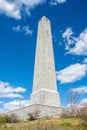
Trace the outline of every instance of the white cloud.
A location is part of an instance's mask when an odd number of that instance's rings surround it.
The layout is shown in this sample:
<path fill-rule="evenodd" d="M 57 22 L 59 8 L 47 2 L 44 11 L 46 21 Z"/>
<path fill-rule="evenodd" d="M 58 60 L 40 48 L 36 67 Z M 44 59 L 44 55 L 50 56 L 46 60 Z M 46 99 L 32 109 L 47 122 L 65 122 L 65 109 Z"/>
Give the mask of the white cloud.
<path fill-rule="evenodd" d="M 87 58 L 85 58 L 83 62 L 83 63 L 87 64 Z"/>
<path fill-rule="evenodd" d="M 62 36 L 64 39 L 66 43 L 66 48 L 64 49 L 69 50 L 70 47 L 75 43 L 76 39 L 77 38 L 73 37 L 73 32 L 71 27 L 67 28 L 66 30 L 62 35 Z"/>
<path fill-rule="evenodd" d="M 21 0 L 21 3 L 27 6 L 27 5 L 33 8 L 34 7 L 39 4 L 45 2 L 45 0 Z"/>
<path fill-rule="evenodd" d="M 65 0 L 54 0 L 59 3 L 63 3 L 67 1 Z"/>
<path fill-rule="evenodd" d="M 71 89 L 71 92 L 76 93 L 82 94 L 87 93 L 87 86 L 82 86 L 80 87 Z"/>
<path fill-rule="evenodd" d="M 68 28 L 67 28 L 65 32 L 64 32 L 62 36 L 64 37 L 62 38 L 66 38 L 69 39 L 70 37 L 73 33 L 72 28 L 70 27 Z"/>
<path fill-rule="evenodd" d="M 33 31 L 31 30 L 30 29 L 29 25 L 26 26 L 25 27 L 24 25 L 23 30 L 25 33 L 26 34 L 28 35 L 29 33 L 31 35 Z"/>
<path fill-rule="evenodd" d="M 20 26 L 20 25 L 15 26 L 17 27 L 12 27 L 12 30 L 18 32 L 19 32 L 21 27 Z"/>
<path fill-rule="evenodd" d="M 49 4 L 50 2 L 50 5 L 53 5 L 62 4 L 66 2 L 66 0 L 50 0 Z"/>
<path fill-rule="evenodd" d="M 14 1 L 8 0 L 0 0 L 0 14 L 5 14 L 6 16 L 11 17 L 17 19 L 21 19 L 24 13 L 25 14 L 30 15 L 31 14 L 30 10 L 34 8 L 40 4 L 42 4 L 46 2 L 46 0 L 12 0 Z M 62 4 L 66 2 L 66 0 L 50 0 L 50 5 L 53 5 Z"/>
<path fill-rule="evenodd" d="M 10 2 L 6 0 L 0 0 L 0 14 L 5 14 L 7 16 L 17 19 L 21 19 L 21 15 L 20 10 L 21 9 L 17 8 L 17 6 L 15 2 Z"/>
<path fill-rule="evenodd" d="M 82 55 L 87 56 L 87 28 L 85 28 L 83 32 L 80 33 L 78 37 L 75 37 L 73 36 L 74 34 L 71 28 L 67 28 L 65 32 L 64 32 L 62 36 L 64 39 L 65 43 L 66 42 L 65 46 L 66 44 L 66 48 L 64 48 L 68 51 L 66 52 L 72 54 L 77 55 Z"/>
<path fill-rule="evenodd" d="M 63 106 L 68 108 L 72 107 L 73 104 L 73 108 L 82 108 L 86 106 L 87 106 L 87 98 L 83 98 L 83 99 L 76 101 L 76 103 L 72 102 L 74 103 L 67 104 L 67 106 Z M 75 101 L 75 98 L 74 99 Z M 76 100 L 77 100 L 77 99 L 76 98 Z"/>
<path fill-rule="evenodd" d="M 5 94 L 0 94 L 0 98 L 22 98 L 24 97 L 20 94 L 14 93 L 7 93 Z"/>
<path fill-rule="evenodd" d="M 41 4 L 45 2 L 45 0 L 16 0 L 12 1 L 6 0 L 0 0 L 0 14 L 5 14 L 7 16 L 17 19 L 21 19 L 22 15 L 22 11 L 24 14 L 24 12 L 28 15 L 30 15 L 30 10 L 39 4 Z"/>
<path fill-rule="evenodd" d="M 4 112 L 3 109 L 0 108 L 0 114 Z"/>
<path fill-rule="evenodd" d="M 85 98 L 81 100 L 78 106 L 78 107 L 82 107 L 87 106 L 87 98 Z"/>
<path fill-rule="evenodd" d="M 5 101 L 0 101 L 0 104 L 3 104 L 4 102 Z"/>
<path fill-rule="evenodd" d="M 57 80 L 58 80 L 62 83 L 69 83 L 74 82 L 81 79 L 86 75 L 87 69 L 87 65 L 85 64 L 80 64 L 79 63 L 71 65 L 64 69 L 59 71 L 58 73 L 57 71 Z"/>
<path fill-rule="evenodd" d="M 24 88 L 20 87 L 16 87 L 16 88 L 12 86 L 7 82 L 4 82 L 0 81 L 0 97 L 3 97 L 14 98 L 18 97 L 23 98 L 21 97 L 23 96 L 18 93 L 23 93 L 27 90 Z"/>
<path fill-rule="evenodd" d="M 21 107 L 29 106 L 30 102 L 29 104 L 29 100 L 16 100 L 6 103 L 3 104 L 3 110 L 4 112 L 11 111 L 17 109 L 19 109 Z"/>
<path fill-rule="evenodd" d="M 17 27 L 12 27 L 13 31 L 20 32 L 22 32 L 27 35 L 32 35 L 33 31 L 30 29 L 29 25 L 24 26 L 22 27 L 19 25 L 15 26 Z"/>

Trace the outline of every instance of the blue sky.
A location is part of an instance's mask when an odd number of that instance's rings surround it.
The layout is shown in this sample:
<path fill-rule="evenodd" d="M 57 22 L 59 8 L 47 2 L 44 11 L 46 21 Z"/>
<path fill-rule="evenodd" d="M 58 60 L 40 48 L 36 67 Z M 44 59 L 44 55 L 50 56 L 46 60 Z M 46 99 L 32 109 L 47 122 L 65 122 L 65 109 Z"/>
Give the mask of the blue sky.
<path fill-rule="evenodd" d="M 60 92 L 61 104 L 62 106 L 66 106 L 70 103 L 68 102 L 69 98 L 69 92 L 71 91 L 76 94 L 79 94 L 80 96 L 79 106 L 82 106 L 87 103 L 87 0 L 31 0 L 0 0 L 0 112 L 12 110 L 20 107 L 20 98 L 21 100 L 21 105 L 24 106 L 29 104 L 30 95 L 32 91 L 33 79 L 34 67 L 35 53 L 37 34 L 38 22 L 44 15 L 50 19 L 51 23 L 52 35 L 54 51 L 55 63 L 55 67 L 57 78 L 57 83 L 59 94 Z"/>

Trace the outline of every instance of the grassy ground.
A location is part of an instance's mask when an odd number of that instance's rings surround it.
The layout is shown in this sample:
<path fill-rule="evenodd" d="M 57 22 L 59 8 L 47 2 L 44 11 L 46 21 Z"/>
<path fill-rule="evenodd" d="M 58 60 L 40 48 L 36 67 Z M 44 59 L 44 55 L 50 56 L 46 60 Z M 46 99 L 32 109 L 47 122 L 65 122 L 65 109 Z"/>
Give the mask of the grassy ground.
<path fill-rule="evenodd" d="M 21 122 L 12 124 L 12 126 L 7 125 L 9 126 L 7 127 L 6 125 L 2 126 L 0 126 L 0 130 L 87 130 L 87 127 L 83 125 L 82 124 L 81 119 L 77 118 L 62 118 L 54 117 L 56 118 L 50 117 L 49 118 L 45 118 L 32 121 L 23 122 L 23 121 Z"/>

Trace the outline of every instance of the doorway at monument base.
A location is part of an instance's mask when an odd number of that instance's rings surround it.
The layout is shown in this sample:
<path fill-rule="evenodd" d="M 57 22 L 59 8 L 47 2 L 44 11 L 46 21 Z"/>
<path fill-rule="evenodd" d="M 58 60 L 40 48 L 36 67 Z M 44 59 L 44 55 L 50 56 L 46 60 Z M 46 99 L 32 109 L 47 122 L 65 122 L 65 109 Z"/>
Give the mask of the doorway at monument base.
<path fill-rule="evenodd" d="M 30 101 L 30 105 L 37 104 L 39 104 L 49 106 L 60 107 L 60 100 L 58 92 L 56 91 L 44 88 L 41 89 L 37 91 L 35 91 L 31 94 Z"/>
<path fill-rule="evenodd" d="M 26 107 L 11 111 L 5 114 L 7 115 L 16 114 L 19 119 L 25 120 L 29 117 L 28 114 L 31 113 L 39 112 L 37 116 L 37 118 L 39 118 L 51 116 L 60 116 L 62 113 L 62 108 L 60 107 L 55 107 L 43 105 L 35 104 L 33 105 L 31 105 Z"/>

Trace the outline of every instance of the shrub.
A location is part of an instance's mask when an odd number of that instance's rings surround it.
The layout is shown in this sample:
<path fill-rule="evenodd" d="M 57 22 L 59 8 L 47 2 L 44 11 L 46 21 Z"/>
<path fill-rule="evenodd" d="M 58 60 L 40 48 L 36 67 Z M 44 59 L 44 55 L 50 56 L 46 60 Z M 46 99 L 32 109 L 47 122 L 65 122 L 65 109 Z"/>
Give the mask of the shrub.
<path fill-rule="evenodd" d="M 70 117 L 74 117 L 75 115 L 76 114 L 72 113 L 71 109 L 65 108 L 67 109 L 62 110 L 62 114 L 61 117 L 66 118 Z"/>
<path fill-rule="evenodd" d="M 13 113 L 14 114 L 8 115 L 4 115 L 0 116 L 0 124 L 13 123 L 18 122 L 19 121 L 17 115 Z"/>
<path fill-rule="evenodd" d="M 4 116 L 0 116 L 0 124 L 11 123 L 11 118 L 7 115 L 2 115 Z"/>
<path fill-rule="evenodd" d="M 31 121 L 35 120 L 36 119 L 31 112 L 30 114 L 29 112 L 28 116 L 29 116 L 28 120 Z"/>
<path fill-rule="evenodd" d="M 14 113 L 13 113 L 8 117 L 11 119 L 11 123 L 15 123 L 19 121 L 18 116 Z"/>
<path fill-rule="evenodd" d="M 40 111 L 38 110 L 35 111 L 31 113 L 28 113 L 29 118 L 27 119 L 30 121 L 35 120 L 39 117 Z"/>
<path fill-rule="evenodd" d="M 67 122 L 64 122 L 59 125 L 61 126 L 65 126 L 66 127 L 71 126 L 71 123 Z"/>
<path fill-rule="evenodd" d="M 67 118 L 74 117 L 80 117 L 80 110 L 78 109 L 77 108 L 75 112 L 72 108 L 67 108 L 62 110 L 62 114 L 61 117 L 65 118 L 69 117 Z"/>

